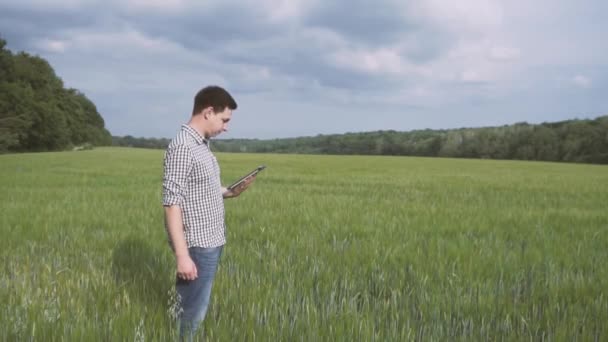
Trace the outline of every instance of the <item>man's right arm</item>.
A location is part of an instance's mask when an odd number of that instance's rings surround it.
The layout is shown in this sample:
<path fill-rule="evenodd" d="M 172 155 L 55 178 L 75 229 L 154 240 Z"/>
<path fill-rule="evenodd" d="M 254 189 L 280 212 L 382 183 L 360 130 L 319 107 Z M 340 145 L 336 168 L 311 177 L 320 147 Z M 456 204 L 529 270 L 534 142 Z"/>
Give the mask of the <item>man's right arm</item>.
<path fill-rule="evenodd" d="M 173 205 L 169 206 L 164 206 L 165 218 L 165 222 L 175 255 L 176 259 L 177 275 L 180 278 L 188 280 L 193 280 L 197 278 L 197 269 L 189 254 L 187 244 L 184 237 L 183 222 L 181 208 L 177 205 Z"/>
<path fill-rule="evenodd" d="M 177 275 L 180 279 L 191 280 L 197 278 L 197 269 L 189 254 L 187 244 L 184 235 L 184 226 L 181 206 L 185 200 L 184 195 L 185 194 L 189 176 L 193 167 L 191 151 L 186 147 L 182 145 L 167 148 L 164 163 L 163 188 L 163 204 L 165 216 L 165 225 L 176 257 Z"/>

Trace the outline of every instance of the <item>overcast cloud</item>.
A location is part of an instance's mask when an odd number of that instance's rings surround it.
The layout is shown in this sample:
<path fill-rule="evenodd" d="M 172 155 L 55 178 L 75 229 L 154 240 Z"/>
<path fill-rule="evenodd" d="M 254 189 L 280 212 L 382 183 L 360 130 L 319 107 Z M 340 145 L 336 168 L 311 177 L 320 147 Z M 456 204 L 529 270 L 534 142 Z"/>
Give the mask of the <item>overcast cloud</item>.
<path fill-rule="evenodd" d="M 112 134 L 171 138 L 191 113 L 193 95 L 203 86 L 214 83 L 228 88 L 239 104 L 228 134 L 224 138 L 271 138 L 388 129 L 401 130 L 470 127 L 597 117 L 608 114 L 608 21 L 608 2 L 597 0 L 566 1 L 432 0 L 405 1 L 387 0 L 256 0 L 191 1 L 181 0 L 127 0 L 83 1 L 3 0 L 0 4 L 0 35 L 14 52 L 23 50 L 47 59 L 67 86 L 81 90 L 96 104 Z"/>

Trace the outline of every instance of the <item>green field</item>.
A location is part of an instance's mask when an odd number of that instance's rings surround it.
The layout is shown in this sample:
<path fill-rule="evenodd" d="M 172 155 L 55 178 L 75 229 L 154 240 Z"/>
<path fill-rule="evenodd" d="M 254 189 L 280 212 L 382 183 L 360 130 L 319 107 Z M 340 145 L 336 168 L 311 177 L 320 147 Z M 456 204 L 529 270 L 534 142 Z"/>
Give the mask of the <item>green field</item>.
<path fill-rule="evenodd" d="M 608 167 L 576 164 L 394 157 L 218 154 L 225 184 L 261 163 L 268 166 L 251 189 L 239 198 L 227 201 L 228 240 L 214 287 L 211 307 L 203 327 L 210 341 L 267 341 L 552 340 L 607 341 L 608 333 Z M 90 151 L 0 156 L 0 225 L 2 233 L 0 284 L 0 340 L 75 341 L 164 341 L 172 338 L 176 325 L 172 318 L 174 263 L 162 222 L 161 186 L 163 150 L 101 148 Z"/>

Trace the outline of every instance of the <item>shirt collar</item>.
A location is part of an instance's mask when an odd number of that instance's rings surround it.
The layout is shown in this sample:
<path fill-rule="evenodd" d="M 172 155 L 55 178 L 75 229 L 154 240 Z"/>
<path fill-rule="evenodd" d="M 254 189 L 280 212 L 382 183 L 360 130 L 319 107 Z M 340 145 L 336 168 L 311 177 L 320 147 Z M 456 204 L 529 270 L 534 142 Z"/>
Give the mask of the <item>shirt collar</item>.
<path fill-rule="evenodd" d="M 204 144 L 208 145 L 209 144 L 209 140 L 204 138 L 199 132 L 192 127 L 187 124 L 182 124 L 182 129 L 192 136 L 199 145 L 204 143 Z"/>

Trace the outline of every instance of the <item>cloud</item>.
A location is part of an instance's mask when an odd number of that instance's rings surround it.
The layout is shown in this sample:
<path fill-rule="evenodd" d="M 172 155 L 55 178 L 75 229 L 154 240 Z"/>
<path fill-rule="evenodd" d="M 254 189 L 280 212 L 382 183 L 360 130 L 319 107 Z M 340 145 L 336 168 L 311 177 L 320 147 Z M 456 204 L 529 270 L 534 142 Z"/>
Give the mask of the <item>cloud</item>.
<path fill-rule="evenodd" d="M 38 49 L 52 53 L 64 53 L 69 46 L 69 43 L 65 42 L 65 41 L 49 39 L 43 39 L 35 43 L 35 44 Z"/>
<path fill-rule="evenodd" d="M 511 61 L 520 57 L 520 51 L 518 48 L 514 48 L 501 46 L 495 46 L 491 48 L 489 53 L 491 58 L 498 61 Z"/>
<path fill-rule="evenodd" d="M 0 33 L 12 49 L 29 51 L 47 58 L 67 85 L 83 90 L 99 107 L 112 131 L 120 134 L 168 136 L 177 112 L 189 114 L 192 94 L 202 85 L 211 83 L 225 86 L 261 113 L 258 117 L 277 122 L 283 107 L 289 108 L 290 114 L 310 118 L 299 125 L 303 133 L 334 132 L 364 130 L 368 127 L 385 128 L 445 127 L 442 123 L 459 124 L 451 115 L 461 120 L 460 125 L 513 121 L 501 116 L 482 116 L 478 111 L 521 113 L 517 120 L 526 121 L 525 114 L 537 116 L 540 99 L 546 99 L 542 106 L 546 121 L 570 111 L 605 112 L 599 99 L 577 99 L 572 86 L 601 91 L 607 83 L 608 48 L 601 44 L 607 27 L 601 15 L 608 6 L 599 0 L 582 3 L 542 0 L 533 2 L 488 0 L 465 0 L 453 2 L 430 0 L 407 2 L 396 0 L 338 0 L 329 2 L 317 0 L 153 0 L 59 1 L 24 0 L 0 2 Z M 382 122 L 371 120 L 365 115 L 370 109 L 381 111 Z M 288 131 L 282 122 L 275 128 L 263 127 L 270 135 Z M 324 123 L 316 131 L 313 123 Z M 237 125 L 232 134 L 241 134 Z"/>
<path fill-rule="evenodd" d="M 117 2 L 117 5 L 122 6 L 126 9 L 130 11 L 138 12 L 149 11 L 155 11 L 167 13 L 167 11 L 172 12 L 180 12 L 184 11 L 187 7 L 186 1 L 180 0 L 129 0 L 125 1 Z"/>
<path fill-rule="evenodd" d="M 592 83 L 591 79 L 585 76 L 581 75 L 577 75 L 572 78 L 572 82 L 577 86 L 583 88 L 590 88 L 592 84 Z"/>

